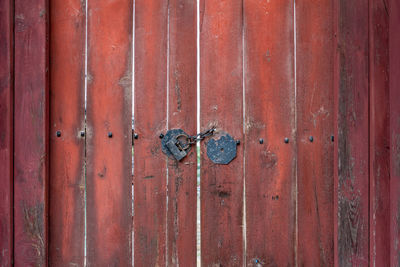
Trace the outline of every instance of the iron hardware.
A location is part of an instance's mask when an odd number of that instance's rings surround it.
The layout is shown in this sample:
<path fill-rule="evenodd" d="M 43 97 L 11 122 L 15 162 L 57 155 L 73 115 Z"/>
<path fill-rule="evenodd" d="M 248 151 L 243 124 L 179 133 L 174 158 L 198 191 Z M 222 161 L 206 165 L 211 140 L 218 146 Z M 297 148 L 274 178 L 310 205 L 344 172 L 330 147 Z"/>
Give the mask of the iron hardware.
<path fill-rule="evenodd" d="M 194 136 L 190 136 L 181 129 L 174 129 L 168 130 L 165 135 L 161 133 L 159 136 L 161 139 L 162 149 L 163 153 L 170 157 L 172 157 L 179 161 L 186 157 L 191 148 L 191 146 L 202 140 L 206 137 L 212 135 L 215 129 L 214 127 L 209 129 Z"/>
<path fill-rule="evenodd" d="M 226 133 L 220 133 L 218 138 L 213 138 L 208 141 L 207 146 L 207 155 L 209 159 L 213 162 L 217 164 L 228 164 L 236 157 L 237 151 L 237 144 L 233 137 Z"/>
<path fill-rule="evenodd" d="M 170 157 L 174 158 L 178 161 L 182 160 L 188 153 L 190 149 L 190 144 L 189 140 L 190 136 L 187 134 L 181 129 L 170 129 L 165 135 L 161 134 L 160 134 L 162 149 L 163 153 Z"/>

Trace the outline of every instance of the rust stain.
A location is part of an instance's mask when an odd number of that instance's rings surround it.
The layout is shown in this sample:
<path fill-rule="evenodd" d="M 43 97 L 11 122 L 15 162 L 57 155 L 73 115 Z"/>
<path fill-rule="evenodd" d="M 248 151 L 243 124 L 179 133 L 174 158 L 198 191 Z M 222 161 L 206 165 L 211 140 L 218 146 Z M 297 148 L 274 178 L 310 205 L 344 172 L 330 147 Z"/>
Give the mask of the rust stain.
<path fill-rule="evenodd" d="M 177 99 L 176 98 L 177 104 L 177 110 L 180 111 L 181 111 L 182 103 L 181 94 L 181 90 L 179 84 L 179 79 L 180 75 L 179 75 L 178 71 L 176 71 L 174 72 L 175 82 L 175 91 Z"/>

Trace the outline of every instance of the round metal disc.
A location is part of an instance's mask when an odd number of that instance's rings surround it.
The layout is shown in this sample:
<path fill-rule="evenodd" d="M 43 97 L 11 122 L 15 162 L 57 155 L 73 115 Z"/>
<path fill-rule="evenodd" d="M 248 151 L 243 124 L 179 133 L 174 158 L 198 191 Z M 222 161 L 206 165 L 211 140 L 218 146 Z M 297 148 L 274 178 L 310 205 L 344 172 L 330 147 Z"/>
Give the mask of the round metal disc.
<path fill-rule="evenodd" d="M 207 144 L 207 155 L 211 161 L 212 161 L 217 164 L 227 164 L 231 162 L 236 156 L 236 146 L 237 146 L 236 142 L 229 134 L 225 133 L 221 135 L 220 135 L 218 139 L 213 139 L 215 138 L 210 139 Z"/>

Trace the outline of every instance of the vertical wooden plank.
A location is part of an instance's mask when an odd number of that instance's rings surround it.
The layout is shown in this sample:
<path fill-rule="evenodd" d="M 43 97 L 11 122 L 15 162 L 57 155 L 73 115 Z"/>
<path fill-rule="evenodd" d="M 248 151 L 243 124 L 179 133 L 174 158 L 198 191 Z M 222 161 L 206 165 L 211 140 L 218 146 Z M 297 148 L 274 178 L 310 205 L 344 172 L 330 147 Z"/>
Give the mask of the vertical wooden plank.
<path fill-rule="evenodd" d="M 243 79 L 242 56 L 243 51 L 242 44 L 243 2 L 239 0 L 232 1 L 208 0 L 200 0 L 201 11 L 200 18 L 200 53 L 201 57 L 200 72 L 200 100 L 201 110 L 200 117 L 201 131 L 206 130 L 215 125 L 216 129 L 215 138 L 224 132 L 229 133 L 233 138 L 242 140 L 243 134 Z M 201 143 L 201 260 L 202 266 L 242 266 L 243 262 L 243 147 L 239 145 L 236 158 L 227 165 L 216 165 L 207 156 L 206 149 L 207 139 Z"/>
<path fill-rule="evenodd" d="M 368 63 L 368 2 L 360 0 L 350 1 L 340 0 L 336 5 L 337 33 L 337 57 L 335 65 L 337 73 L 335 79 L 335 89 L 337 117 L 335 129 L 337 138 L 335 153 L 337 157 L 335 165 L 337 169 L 335 179 L 337 194 L 335 213 L 337 212 L 336 229 L 337 234 L 335 264 L 339 266 L 367 265 L 369 258 L 369 136 L 369 102 Z"/>
<path fill-rule="evenodd" d="M 190 0 L 170 0 L 169 5 L 169 87 L 168 129 L 180 128 L 189 134 L 194 135 L 196 131 L 196 53 L 196 1 Z M 168 160 L 168 195 L 167 228 L 167 266 L 196 266 L 196 241 L 197 173 L 197 158 L 196 147 L 193 146 L 188 156 L 178 163 L 174 160 Z"/>
<path fill-rule="evenodd" d="M 135 0 L 135 108 L 135 131 L 138 135 L 138 140 L 135 140 L 134 149 L 134 266 L 164 266 L 166 262 L 166 171 L 167 167 L 165 155 L 161 152 L 159 135 L 166 132 L 167 120 L 167 44 L 168 22 L 168 2 L 153 0 Z"/>
<path fill-rule="evenodd" d="M 49 264 L 57 266 L 84 266 L 84 203 L 85 181 L 84 163 L 85 143 L 85 33 L 85 3 L 80 0 L 67 1 L 61 0 L 53 0 L 50 6 L 51 18 L 50 22 L 51 26 L 50 53 L 51 62 L 50 71 L 51 78 L 50 97 L 50 178 L 50 189 L 49 193 L 50 209 L 49 231 L 50 235 L 49 254 Z M 61 136 L 56 136 L 58 131 Z"/>
<path fill-rule="evenodd" d="M 88 53 L 87 115 L 87 144 L 86 148 L 87 184 L 87 260 L 88 266 L 126 266 L 131 265 L 132 206 L 131 202 L 132 170 L 132 130 L 131 126 L 132 110 L 131 96 L 132 92 L 131 83 L 132 78 L 131 53 L 133 2 L 129 0 L 114 1 L 108 0 L 100 0 L 96 1 L 88 1 Z"/>
<path fill-rule="evenodd" d="M 390 237 L 391 235 L 390 243 L 391 261 L 389 266 L 400 266 L 400 107 L 399 103 L 400 95 L 400 35 L 399 27 L 400 23 L 400 2 L 396 0 L 390 0 L 388 9 L 389 13 L 389 49 L 390 79 L 389 85 L 390 89 Z"/>
<path fill-rule="evenodd" d="M 245 0 L 244 4 L 245 46 L 245 129 L 246 139 L 245 144 L 246 206 L 247 266 L 295 266 L 295 207 L 296 195 L 295 164 L 296 160 L 295 153 L 295 106 L 294 53 L 294 16 L 293 1 L 289 0 L 279 1 L 271 1 Z M 260 138 L 265 142 L 260 144 Z M 287 137 L 288 143 L 284 142 Z"/>
<path fill-rule="evenodd" d="M 369 213 L 370 221 L 369 237 L 370 243 L 369 254 L 370 252 L 370 266 L 390 266 L 390 223 L 390 178 L 390 136 L 389 73 L 389 16 L 386 1 L 369 0 L 369 60 L 370 106 L 369 110 L 370 138 L 370 160 L 369 164 L 370 174 L 370 209 Z"/>
<path fill-rule="evenodd" d="M 296 99 L 297 125 L 297 160 L 298 208 L 298 238 L 297 242 L 299 266 L 332 266 L 334 259 L 333 210 L 333 154 L 334 144 L 331 138 L 334 132 L 333 125 L 333 57 L 334 53 L 333 32 L 333 5 L 331 0 L 321 1 L 296 1 L 296 59 L 297 95 Z"/>
<path fill-rule="evenodd" d="M 0 62 L 3 62 L 0 66 L 0 113 L 2 114 L 0 118 L 0 127 L 1 131 L 0 138 L 0 225 L 0 266 L 11 266 L 13 253 L 13 24 L 13 0 L 0 1 Z"/>
<path fill-rule="evenodd" d="M 47 202 L 48 170 L 48 58 L 48 9 L 46 0 L 35 0 L 29 1 L 15 0 L 15 66 L 14 135 L 14 266 L 47 266 L 48 235 L 47 228 L 48 206 Z"/>

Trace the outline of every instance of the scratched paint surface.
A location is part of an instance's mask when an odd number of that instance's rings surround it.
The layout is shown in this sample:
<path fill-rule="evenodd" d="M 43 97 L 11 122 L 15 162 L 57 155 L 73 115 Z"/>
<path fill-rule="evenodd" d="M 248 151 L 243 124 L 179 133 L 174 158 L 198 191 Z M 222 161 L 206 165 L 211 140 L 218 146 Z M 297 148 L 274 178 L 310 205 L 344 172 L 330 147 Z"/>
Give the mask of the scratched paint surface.
<path fill-rule="evenodd" d="M 85 172 L 85 93 L 85 17 L 85 4 L 79 0 L 72 1 L 56 0 L 51 3 L 51 24 L 50 55 L 51 59 L 50 80 L 51 84 L 50 91 L 50 174 L 51 180 L 49 188 L 49 199 L 50 205 L 49 216 L 49 235 L 51 241 L 49 245 L 49 264 L 55 266 L 76 265 L 81 267 L 84 263 L 84 237 L 85 233 L 84 224 L 85 216 L 84 212 Z M 57 137 L 57 131 L 61 133 Z"/>
<path fill-rule="evenodd" d="M 196 109 L 197 105 L 196 90 L 196 1 L 188 0 L 174 0 L 169 2 L 169 74 L 168 78 L 169 90 L 168 129 L 181 128 L 192 136 L 196 131 Z M 196 218 L 197 194 L 196 190 L 197 182 L 197 157 L 194 145 L 187 156 L 179 163 L 174 160 L 168 160 L 168 189 L 167 226 L 167 266 L 196 266 Z"/>
<path fill-rule="evenodd" d="M 47 266 L 47 254 L 48 236 L 47 232 L 48 204 L 47 198 L 48 178 L 48 91 L 48 34 L 47 30 L 48 12 L 46 1 L 42 0 L 36 0 L 27 2 L 16 0 L 15 5 L 15 28 L 14 32 L 15 42 L 15 62 L 15 78 L 14 83 L 15 87 L 14 132 L 14 257 L 14 266 Z"/>
<path fill-rule="evenodd" d="M 166 96 L 167 92 L 167 62 L 168 6 L 166 1 L 148 0 L 135 0 L 135 7 L 135 128 L 138 138 L 134 143 L 134 257 L 134 266 L 164 266 L 166 262 L 166 209 L 166 167 L 166 159 L 161 150 L 159 135 L 166 132 L 167 104 Z"/>
<path fill-rule="evenodd" d="M 200 104 L 201 108 L 200 119 L 200 130 L 204 131 L 215 125 L 217 135 L 211 138 L 217 139 L 226 132 L 236 139 L 243 140 L 243 70 L 242 53 L 243 49 L 242 42 L 242 1 L 238 0 L 231 1 L 203 0 L 200 3 Z M 238 145 L 236 158 L 227 165 L 214 164 L 207 156 L 206 148 L 207 140 L 201 143 L 201 254 L 202 266 L 242 266 L 243 260 L 243 147 Z"/>
<path fill-rule="evenodd" d="M 337 262 L 339 266 L 363 265 L 369 262 L 369 197 L 368 177 L 369 169 L 369 150 L 368 127 L 368 88 L 368 3 L 364 1 L 338 1 L 338 52 L 338 73 L 337 92 L 338 96 L 337 143 L 338 162 L 337 197 Z M 353 16 L 356 11 L 358 16 Z"/>
<path fill-rule="evenodd" d="M 369 185 L 370 189 L 369 240 L 370 240 L 369 259 L 371 266 L 390 266 L 390 232 L 390 198 L 390 129 L 389 66 L 389 20 L 387 7 L 385 1 L 381 1 L 371 0 L 369 6 L 369 88 L 370 94 L 369 121 L 370 127 L 369 131 L 370 147 L 370 161 L 369 165 L 370 171 Z"/>
<path fill-rule="evenodd" d="M 400 105 L 398 104 L 400 97 L 400 51 L 398 48 L 400 45 L 400 33 L 399 29 L 400 21 L 400 5 L 399 1 L 391 0 L 389 3 L 389 43 L 389 54 L 390 68 L 389 72 L 390 102 L 390 213 L 390 266 L 400 266 Z"/>
<path fill-rule="evenodd" d="M 12 27 L 13 13 L 11 1 L 2 1 L 0 4 L 0 38 L 1 42 L 0 53 L 0 62 L 2 62 L 0 69 L 0 113 L 2 114 L 0 118 L 0 128 L 2 132 L 0 135 L 0 266 L 10 266 L 12 261 L 13 245 L 13 215 L 12 213 L 13 209 L 12 205 L 13 197 L 13 171 L 12 167 L 13 157 L 13 57 L 13 37 Z"/>
<path fill-rule="evenodd" d="M 297 206 L 298 213 L 297 264 L 301 266 L 332 266 L 334 261 L 333 203 L 334 191 L 333 167 L 334 143 L 330 137 L 334 135 L 333 84 L 333 56 L 332 49 L 334 44 L 332 36 L 333 26 L 333 6 L 331 0 L 324 1 L 301 1 L 296 3 L 296 36 L 297 42 L 296 46 L 297 92 L 296 104 L 297 120 L 297 183 L 298 187 Z"/>
<path fill-rule="evenodd" d="M 111 1 L 105 0 L 88 1 L 88 22 L 87 34 L 88 44 L 87 67 L 88 71 L 87 92 L 87 135 L 86 149 L 87 233 L 87 261 L 90 266 L 127 266 L 131 264 L 132 208 L 131 204 L 132 188 L 132 90 L 131 86 L 132 78 L 132 67 L 131 57 L 133 1 L 129 0 Z"/>

